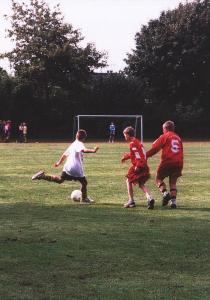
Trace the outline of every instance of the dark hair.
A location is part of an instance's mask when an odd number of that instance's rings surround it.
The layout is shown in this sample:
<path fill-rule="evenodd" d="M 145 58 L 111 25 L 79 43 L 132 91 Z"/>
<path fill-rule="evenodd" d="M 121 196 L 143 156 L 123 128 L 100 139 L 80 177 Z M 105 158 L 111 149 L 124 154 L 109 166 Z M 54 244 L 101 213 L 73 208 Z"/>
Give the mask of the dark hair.
<path fill-rule="evenodd" d="M 125 133 L 129 135 L 130 137 L 134 137 L 135 135 L 135 131 L 133 127 L 130 126 L 126 127 L 123 131 L 123 133 Z"/>
<path fill-rule="evenodd" d="M 86 131 L 82 129 L 78 130 L 76 135 L 77 139 L 81 141 L 82 140 L 86 139 L 87 135 Z"/>
<path fill-rule="evenodd" d="M 166 121 L 163 125 L 166 130 L 170 131 L 174 131 L 175 127 L 175 125 L 173 121 L 169 120 L 170 121 Z"/>

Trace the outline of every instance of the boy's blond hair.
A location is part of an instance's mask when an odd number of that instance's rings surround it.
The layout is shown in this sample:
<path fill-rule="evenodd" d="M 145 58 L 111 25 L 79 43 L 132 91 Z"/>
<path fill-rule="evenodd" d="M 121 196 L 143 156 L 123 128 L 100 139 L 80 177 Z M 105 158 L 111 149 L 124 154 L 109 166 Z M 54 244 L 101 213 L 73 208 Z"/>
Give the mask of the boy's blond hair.
<path fill-rule="evenodd" d="M 126 127 L 123 131 L 123 133 L 125 133 L 129 135 L 130 137 L 134 137 L 135 135 L 135 131 L 133 127 L 130 126 Z"/>
<path fill-rule="evenodd" d="M 169 131 L 174 131 L 175 127 L 175 125 L 173 121 L 169 120 L 167 121 L 163 124 L 163 126 L 164 128 Z"/>

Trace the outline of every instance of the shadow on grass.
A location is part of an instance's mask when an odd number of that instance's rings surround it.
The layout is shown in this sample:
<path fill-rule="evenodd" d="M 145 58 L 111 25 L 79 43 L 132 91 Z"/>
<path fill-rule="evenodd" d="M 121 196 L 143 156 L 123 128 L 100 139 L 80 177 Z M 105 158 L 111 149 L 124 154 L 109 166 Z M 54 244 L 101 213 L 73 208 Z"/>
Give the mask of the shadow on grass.
<path fill-rule="evenodd" d="M 111 208 L 119 208 L 120 210 L 127 211 L 133 211 L 145 209 L 150 212 L 161 211 L 191 211 L 210 212 L 210 207 L 193 207 L 178 205 L 176 209 L 172 209 L 168 206 L 163 207 L 162 205 L 158 203 L 156 204 L 154 209 L 152 210 L 148 210 L 147 207 L 146 203 L 136 203 L 136 207 L 132 208 L 127 208 L 126 210 L 123 206 L 123 203 L 106 203 L 94 202 L 96 203 L 90 205 L 81 203 L 72 202 L 64 204 L 54 204 L 31 202 L 21 202 L 13 203 L 15 202 L 11 203 L 0 203 L 0 207 L 4 208 L 5 207 L 23 207 L 27 208 L 33 207 L 42 208 L 46 207 L 47 209 L 51 208 L 66 209 L 66 208 L 73 209 L 90 209 L 97 208 L 95 209 L 103 208 L 107 209 Z M 3 195 L 0 199 L 4 200 L 8 198 L 7 196 Z"/>
<path fill-rule="evenodd" d="M 206 238 L 209 233 L 209 226 L 200 218 L 195 218 L 180 214 L 182 208 L 175 210 L 166 209 L 164 213 L 162 208 L 150 212 L 144 207 L 127 210 L 116 204 L 82 205 L 77 204 L 51 205 L 21 202 L 23 203 L 0 204 L 0 235 L 1 255 L 0 259 L 1 267 L 0 271 L 2 288 L 0 294 L 1 299 L 12 299 L 20 289 L 22 296 L 15 299 L 116 299 L 175 299 L 174 290 L 167 287 L 182 287 L 183 298 L 176 299 L 193 299 L 190 294 L 193 286 L 197 290 L 198 300 L 203 290 L 207 291 L 207 280 L 209 276 L 209 242 Z M 195 282 L 195 274 L 203 274 L 198 283 Z M 199 216 L 203 216 L 201 210 Z"/>
<path fill-rule="evenodd" d="M 9 218 L 13 218 L 14 222 L 19 220 L 22 223 L 26 222 L 29 223 L 35 220 L 48 221 L 52 219 L 54 223 L 62 221 L 73 223 L 73 222 L 77 223 L 80 218 L 86 218 L 87 221 L 96 222 L 100 224 L 106 223 L 106 221 L 115 223 L 117 221 L 123 222 L 127 221 L 135 223 L 136 219 L 131 219 L 135 216 L 137 216 L 139 220 L 151 218 L 163 220 L 164 217 L 166 222 L 170 219 L 175 222 L 177 218 L 182 220 L 182 222 L 196 219 L 196 221 L 203 220 L 204 216 L 202 213 L 210 213 L 210 208 L 206 207 L 199 208 L 182 206 L 178 206 L 177 209 L 171 209 L 169 206 L 163 207 L 157 204 L 153 210 L 148 210 L 146 205 L 140 204 L 133 208 L 124 208 L 122 204 L 108 203 L 97 203 L 89 205 L 77 203 L 55 204 L 51 204 L 31 202 L 26 203 L 24 202 L 19 202 L 17 203 L 0 203 L 0 223 Z"/>
<path fill-rule="evenodd" d="M 200 208 L 199 206 L 199 208 L 193 207 L 180 206 L 176 209 L 178 210 L 187 211 L 196 211 L 200 212 L 198 211 L 203 212 L 210 212 L 210 208 L 208 207 L 204 207 Z"/>

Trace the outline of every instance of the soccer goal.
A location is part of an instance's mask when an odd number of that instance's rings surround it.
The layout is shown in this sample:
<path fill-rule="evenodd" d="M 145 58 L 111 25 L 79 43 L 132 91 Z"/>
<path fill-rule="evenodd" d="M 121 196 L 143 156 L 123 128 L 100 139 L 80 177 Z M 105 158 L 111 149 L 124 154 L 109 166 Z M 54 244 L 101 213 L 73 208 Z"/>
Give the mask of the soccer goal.
<path fill-rule="evenodd" d="M 73 139 L 75 138 L 75 134 L 77 130 L 82 129 L 84 129 L 88 131 L 88 136 L 91 138 L 95 138 L 102 137 L 103 133 L 108 132 L 108 124 L 113 121 L 116 126 L 116 138 L 118 139 L 122 139 L 123 137 L 122 132 L 124 128 L 128 126 L 132 126 L 135 130 L 135 136 L 141 140 L 143 143 L 143 116 L 141 115 L 78 115 L 74 117 L 73 132 Z M 92 132 L 92 134 L 89 133 Z"/>

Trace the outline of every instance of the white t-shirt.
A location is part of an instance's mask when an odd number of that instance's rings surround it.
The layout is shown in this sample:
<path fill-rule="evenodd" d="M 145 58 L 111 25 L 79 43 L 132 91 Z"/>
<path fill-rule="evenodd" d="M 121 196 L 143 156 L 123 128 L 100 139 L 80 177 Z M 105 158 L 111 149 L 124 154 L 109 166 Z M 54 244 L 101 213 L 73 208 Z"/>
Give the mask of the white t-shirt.
<path fill-rule="evenodd" d="M 76 177 L 84 177 L 83 162 L 83 154 L 82 150 L 85 150 L 85 146 L 84 145 L 81 141 L 77 140 L 75 140 L 66 150 L 63 154 L 67 156 L 66 162 L 64 165 L 63 171 L 64 171 L 69 175 Z"/>

